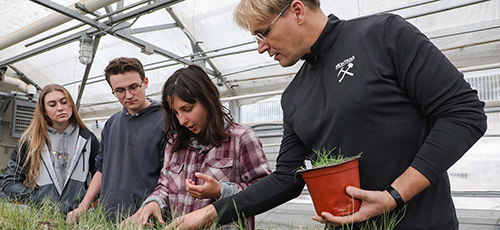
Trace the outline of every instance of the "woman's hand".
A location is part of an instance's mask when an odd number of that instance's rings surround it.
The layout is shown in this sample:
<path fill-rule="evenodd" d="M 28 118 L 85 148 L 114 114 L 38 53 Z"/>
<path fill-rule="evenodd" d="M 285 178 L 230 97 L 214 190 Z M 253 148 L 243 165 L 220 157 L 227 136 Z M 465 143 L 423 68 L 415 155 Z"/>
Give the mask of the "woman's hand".
<path fill-rule="evenodd" d="M 140 227 L 140 226 L 147 225 L 151 225 L 153 224 L 148 222 L 149 216 L 154 215 L 152 216 L 159 220 L 160 224 L 165 224 L 165 223 L 162 217 L 161 210 L 161 209 L 158 203 L 154 201 L 151 201 L 153 202 L 149 202 L 146 206 L 141 207 L 136 213 L 128 218 L 123 222 L 126 224 L 133 224 Z"/>
<path fill-rule="evenodd" d="M 183 216 L 178 217 L 171 222 L 165 229 L 174 230 L 181 230 L 208 229 L 212 226 L 213 222 L 217 219 L 218 215 L 216 210 L 214 206 L 211 204 L 202 208 L 194 211 Z"/>
<path fill-rule="evenodd" d="M 201 199 L 208 198 L 213 198 L 218 199 L 221 195 L 220 190 L 221 186 L 219 182 L 212 177 L 196 171 L 195 176 L 198 178 L 205 181 L 205 183 L 201 185 L 197 185 L 190 179 L 186 179 L 186 188 L 189 194 L 194 197 L 197 198 Z"/>
<path fill-rule="evenodd" d="M 67 214 L 67 224 L 75 224 L 78 219 L 85 213 L 88 208 L 88 205 L 83 204 L 83 201 L 77 208 Z"/>

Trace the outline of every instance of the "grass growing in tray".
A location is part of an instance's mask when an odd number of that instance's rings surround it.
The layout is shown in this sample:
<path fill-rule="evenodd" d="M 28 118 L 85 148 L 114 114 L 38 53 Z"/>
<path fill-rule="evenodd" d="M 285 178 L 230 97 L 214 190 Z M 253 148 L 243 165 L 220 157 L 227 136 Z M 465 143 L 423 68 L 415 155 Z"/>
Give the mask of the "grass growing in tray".
<path fill-rule="evenodd" d="M 149 229 L 166 229 L 167 224 L 172 222 L 166 219 L 166 224 L 162 225 L 157 222 L 151 226 L 144 226 L 141 228 L 129 223 L 121 223 L 121 221 L 115 221 L 119 224 L 114 224 L 107 221 L 105 209 L 100 205 L 94 208 L 89 209 L 79 220 L 76 224 L 70 225 L 66 223 L 66 215 L 53 205 L 47 202 L 41 205 L 25 205 L 15 204 L 11 201 L 6 199 L 0 198 L 0 229 L 15 230 L 45 230 L 56 230 L 60 229 L 69 230 L 91 229 L 92 230 L 126 230 Z M 243 224 L 243 218 L 238 217 L 236 228 L 240 230 L 248 230 L 247 226 Z M 205 229 L 216 230 L 227 229 L 215 224 L 211 227 Z M 262 226 L 258 226 L 258 222 L 256 228 L 262 229 Z M 268 227 L 264 227 L 264 229 L 273 229 Z"/>
<path fill-rule="evenodd" d="M 104 209 L 101 207 L 92 208 L 81 218 L 77 224 L 69 225 L 66 222 L 66 215 L 57 208 L 47 202 L 41 205 L 23 205 L 15 204 L 10 201 L 4 199 L 0 199 L 0 229 L 10 229 L 14 230 L 19 229 L 27 230 L 44 229 L 50 230 L 55 229 L 102 229 L 106 230 L 117 229 L 139 229 L 136 227 L 131 225 L 127 226 L 115 225 L 107 222 Z M 149 229 L 162 229 L 159 225 L 157 228 L 149 227 Z"/>
<path fill-rule="evenodd" d="M 84 229 L 115 230 L 121 229 L 128 230 L 140 229 L 132 225 L 112 224 L 106 221 L 105 212 L 101 205 L 89 210 L 77 224 L 69 225 L 66 222 L 66 215 L 54 206 L 48 204 L 44 204 L 40 206 L 26 205 L 18 205 L 6 200 L 0 198 L 0 229 L 4 229 L 15 230 L 19 229 L 26 230 L 44 229 L 51 230 L 61 229 L 70 230 Z M 342 226 L 341 229 L 349 230 L 354 229 L 354 226 L 362 230 L 390 230 L 394 228 L 404 216 L 404 209 L 394 211 L 385 213 L 361 223 L 351 224 Z M 273 227 L 271 222 L 269 226 L 263 226 L 262 223 L 256 223 L 256 229 L 266 229 L 270 230 L 277 229 L 298 229 L 311 230 L 315 229 L 322 230 L 324 229 L 323 225 L 318 226 L 308 226 L 298 227 L 291 224 L 288 227 L 282 226 Z M 145 226 L 141 229 L 165 229 L 166 225 L 158 224 L 153 226 Z M 240 223 L 239 230 L 247 230 Z M 224 229 L 212 225 L 211 229 Z"/>

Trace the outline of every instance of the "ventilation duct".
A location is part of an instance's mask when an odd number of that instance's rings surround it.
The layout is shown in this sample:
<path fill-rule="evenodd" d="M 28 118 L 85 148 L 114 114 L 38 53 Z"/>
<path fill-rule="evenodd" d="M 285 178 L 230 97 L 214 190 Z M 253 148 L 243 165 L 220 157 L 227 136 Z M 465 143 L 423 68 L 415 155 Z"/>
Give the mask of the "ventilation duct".
<path fill-rule="evenodd" d="M 0 75 L 0 82 L 7 84 L 13 85 L 18 87 L 21 91 L 27 94 L 28 94 L 29 99 L 31 100 L 35 94 L 36 94 L 37 90 L 35 86 L 30 84 L 27 84 L 21 80 L 16 78 L 4 75 Z"/>

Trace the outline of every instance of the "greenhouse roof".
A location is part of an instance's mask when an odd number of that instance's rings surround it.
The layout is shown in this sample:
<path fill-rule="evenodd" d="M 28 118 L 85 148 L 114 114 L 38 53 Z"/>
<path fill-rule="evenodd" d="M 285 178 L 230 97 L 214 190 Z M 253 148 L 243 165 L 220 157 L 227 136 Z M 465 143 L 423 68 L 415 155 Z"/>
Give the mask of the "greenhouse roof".
<path fill-rule="evenodd" d="M 257 44 L 249 32 L 237 26 L 231 17 L 239 0 L 163 0 L 151 1 L 83 0 L 79 2 L 71 0 L 0 0 L 0 13 L 3 21 L 0 25 L 0 67 L 7 67 L 5 76 L 16 78 L 40 88 L 47 84 L 56 83 L 65 86 L 79 103 L 82 116 L 87 119 L 104 118 L 121 108 L 104 78 L 103 70 L 111 59 L 122 56 L 139 58 L 144 65 L 149 82 L 147 95 L 158 100 L 163 83 L 175 70 L 191 63 L 202 64 L 218 86 L 224 100 L 235 100 L 240 105 L 253 103 L 280 94 L 300 67 L 300 63 L 285 69 L 266 54 L 258 54 Z M 321 0 L 321 8 L 325 14 L 333 14 L 342 19 L 349 19 L 388 12 L 401 15 L 427 35 L 463 73 L 495 69 L 500 69 L 500 0 L 372 0 L 358 1 Z M 85 33 L 94 39 L 96 49 L 94 61 L 88 66 L 79 61 L 80 39 Z M 1 82 L 0 89 L 3 95 L 23 96 L 19 87 Z"/>

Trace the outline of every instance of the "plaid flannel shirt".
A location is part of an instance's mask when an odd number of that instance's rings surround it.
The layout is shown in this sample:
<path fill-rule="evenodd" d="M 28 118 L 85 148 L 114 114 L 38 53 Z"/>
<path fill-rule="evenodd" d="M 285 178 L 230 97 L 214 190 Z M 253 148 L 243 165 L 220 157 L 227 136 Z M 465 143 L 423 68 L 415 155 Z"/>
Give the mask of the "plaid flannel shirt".
<path fill-rule="evenodd" d="M 172 146 L 168 143 L 165 150 L 165 159 L 164 164 L 156 189 L 148 198 L 145 203 L 154 200 L 162 199 L 167 207 L 161 207 L 169 210 L 175 216 L 186 214 L 211 204 L 215 199 L 198 199 L 191 196 L 186 190 L 185 179 L 192 179 L 198 185 L 203 184 L 204 181 L 195 177 L 193 173 L 198 172 L 211 176 L 218 181 L 225 181 L 235 183 L 239 191 L 246 189 L 250 185 L 263 178 L 271 173 L 267 158 L 262 148 L 262 144 L 253 131 L 239 124 L 235 123 L 226 129 L 231 135 L 220 147 L 206 146 L 200 151 L 191 146 L 176 153 L 171 153 Z M 249 226 L 254 227 L 254 222 L 253 218 L 246 218 L 250 221 Z"/>

